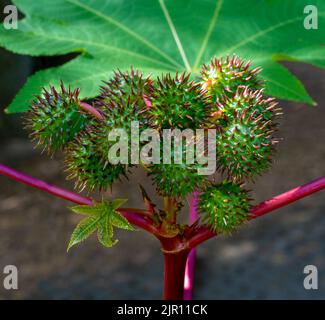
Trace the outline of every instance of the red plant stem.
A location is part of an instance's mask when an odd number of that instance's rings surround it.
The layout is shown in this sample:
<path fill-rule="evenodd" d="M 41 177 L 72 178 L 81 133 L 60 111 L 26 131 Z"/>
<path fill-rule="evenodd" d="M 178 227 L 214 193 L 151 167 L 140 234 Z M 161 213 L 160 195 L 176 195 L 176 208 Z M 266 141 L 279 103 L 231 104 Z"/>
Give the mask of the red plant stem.
<path fill-rule="evenodd" d="M 271 199 L 265 201 L 255 206 L 251 211 L 251 219 L 254 219 L 267 213 L 274 210 L 287 205 L 302 198 L 312 194 L 321 190 L 325 188 L 325 176 L 314 180 L 308 183 L 290 190 L 275 197 Z"/>
<path fill-rule="evenodd" d="M 302 198 L 317 192 L 325 188 L 325 176 L 324 176 L 305 184 L 297 187 L 263 202 L 253 207 L 251 211 L 250 219 L 254 219 L 266 214 L 272 211 L 285 206 L 289 204 Z M 208 228 L 206 227 L 201 227 L 188 241 L 189 248 L 193 248 L 205 241 L 217 235 Z"/>
<path fill-rule="evenodd" d="M 183 300 L 184 294 L 184 280 L 185 268 L 189 250 L 185 250 L 174 253 L 164 253 L 164 300 Z"/>
<path fill-rule="evenodd" d="M 254 219 L 267 213 L 291 203 L 302 198 L 319 191 L 325 188 L 325 175 L 311 182 L 295 188 L 273 198 L 265 201 L 252 208 L 251 213 L 251 219 Z M 8 177 L 46 192 L 78 204 L 90 205 L 93 203 L 92 199 L 84 197 L 73 192 L 60 188 L 38 179 L 26 175 L 4 165 L 0 164 L 0 174 L 4 175 Z M 190 249 L 207 240 L 216 235 L 206 227 L 200 227 L 197 231 L 188 241 L 188 246 Z M 145 227 L 146 231 L 152 230 L 152 226 L 149 226 L 150 222 L 144 217 L 143 217 L 138 214 L 139 219 L 134 219 L 136 224 L 139 224 L 140 227 Z M 160 234 L 158 230 L 154 228 L 155 234 Z M 134 215 L 129 212 L 129 218 Z"/>
<path fill-rule="evenodd" d="M 123 208 L 120 209 L 117 209 L 130 223 L 156 236 L 160 235 L 160 231 L 152 224 L 152 220 L 145 216 L 141 215 L 137 212 L 132 211 L 132 209 L 127 210 Z"/>
<path fill-rule="evenodd" d="M 84 205 L 93 205 L 93 200 L 89 198 L 84 197 L 75 193 L 58 187 L 38 179 L 29 176 L 8 167 L 4 165 L 0 164 L 0 174 L 4 175 L 8 177 L 51 194 L 64 199 L 68 200 L 77 204 Z M 136 209 L 134 212 L 130 209 L 118 209 L 128 221 L 136 226 L 141 228 L 155 235 L 156 235 L 160 232 L 152 224 L 150 220 L 146 217 L 140 214 L 141 210 Z"/>
<path fill-rule="evenodd" d="M 184 300 L 192 300 L 193 296 L 194 285 L 195 273 L 196 249 L 194 247 L 190 252 L 188 256 L 186 265 L 184 281 Z M 190 225 L 194 223 L 199 218 L 197 210 L 198 196 L 198 192 L 193 192 L 193 193 L 190 198 L 189 203 L 189 223 Z"/>
<path fill-rule="evenodd" d="M 185 269 L 187 258 L 189 251 L 188 246 L 187 248 L 186 238 L 179 235 L 172 237 L 165 236 L 162 234 L 161 236 L 157 236 L 161 244 L 163 255 L 164 253 L 164 290 L 163 295 L 164 299 L 169 300 L 183 300 L 184 292 L 184 281 Z"/>
<path fill-rule="evenodd" d="M 79 105 L 83 110 L 97 118 L 97 119 L 102 120 L 104 119 L 103 115 L 95 108 L 89 104 L 85 102 L 81 101 L 80 100 Z"/>
<path fill-rule="evenodd" d="M 61 198 L 68 200 L 77 204 L 86 205 L 92 205 L 93 203 L 92 199 L 84 197 L 73 192 L 57 187 L 46 182 L 30 176 L 24 174 L 8 167 L 4 165 L 0 164 L 0 174 L 4 175 L 15 180 L 38 189 L 54 195 Z"/>

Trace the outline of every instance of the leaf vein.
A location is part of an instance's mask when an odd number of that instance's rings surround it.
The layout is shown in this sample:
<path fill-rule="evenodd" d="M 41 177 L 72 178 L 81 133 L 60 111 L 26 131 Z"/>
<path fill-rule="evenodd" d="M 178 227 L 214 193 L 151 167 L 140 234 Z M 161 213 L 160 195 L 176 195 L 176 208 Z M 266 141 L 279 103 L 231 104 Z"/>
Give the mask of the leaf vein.
<path fill-rule="evenodd" d="M 157 47 L 147 40 L 139 35 L 139 34 L 133 31 L 125 25 L 117 21 L 111 17 L 104 14 L 92 8 L 91 7 L 81 3 L 77 0 L 66 0 L 66 1 L 79 7 L 84 9 L 85 10 L 90 12 L 100 18 L 108 22 L 109 23 L 114 25 L 120 29 L 134 38 L 138 40 L 154 51 L 158 53 L 163 57 L 174 64 L 176 66 L 180 65 L 171 57 Z"/>
<path fill-rule="evenodd" d="M 264 35 L 277 29 L 290 24 L 300 20 L 303 17 L 299 16 L 297 17 L 283 21 L 268 28 L 261 30 L 255 34 L 238 43 L 238 44 L 228 49 L 227 50 L 228 53 L 231 53 L 231 51 L 238 49 L 246 45 L 247 44 L 252 42 Z M 222 56 L 226 53 L 224 50 L 224 52 L 219 55 Z M 323 13 L 319 13 L 319 15 L 323 15 L 325 13 L 321 12 Z"/>
<path fill-rule="evenodd" d="M 217 1 L 217 2 L 215 10 L 208 27 L 206 34 L 204 38 L 198 54 L 193 68 L 196 69 L 199 63 L 206 48 L 211 35 L 214 27 L 215 27 L 217 21 L 220 13 L 223 2 L 223 0 L 222 0 Z"/>
<path fill-rule="evenodd" d="M 183 46 L 179 37 L 176 29 L 170 16 L 167 8 L 164 2 L 164 0 L 159 0 L 160 5 L 163 12 L 166 20 L 168 24 L 173 36 L 180 54 L 181 56 L 185 66 L 188 71 L 191 71 L 191 68 L 189 63 L 185 52 Z"/>

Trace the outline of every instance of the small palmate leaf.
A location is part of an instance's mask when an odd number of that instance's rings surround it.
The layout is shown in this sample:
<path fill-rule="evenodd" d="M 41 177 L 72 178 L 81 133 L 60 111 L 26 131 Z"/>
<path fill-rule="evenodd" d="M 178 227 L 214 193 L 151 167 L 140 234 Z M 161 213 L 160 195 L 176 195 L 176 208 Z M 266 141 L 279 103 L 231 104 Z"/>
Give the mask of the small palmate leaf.
<path fill-rule="evenodd" d="M 271 0 L 267 1 L 251 0 L 121 0 L 117 1 L 71 0 L 13 0 L 25 17 L 18 22 L 18 29 L 7 30 L 2 24 L 0 28 L 0 46 L 19 54 L 38 56 L 51 56 L 77 52 L 81 54 L 73 60 L 61 66 L 39 72 L 31 76 L 9 107 L 8 112 L 25 112 L 33 95 L 39 93 L 42 87 L 51 84 L 57 88 L 61 79 L 68 85 L 81 88 L 81 98 L 98 96 L 101 81 L 112 75 L 112 70 L 119 68 L 125 71 L 131 65 L 141 70 L 146 74 L 151 73 L 155 75 L 169 72 L 186 71 L 198 76 L 201 64 L 209 62 L 211 58 L 236 54 L 242 58 L 252 60 L 254 65 L 266 70 L 270 64 L 280 67 L 279 61 L 296 61 L 308 63 L 325 68 L 324 43 L 325 4 L 324 0 L 314 0 L 310 3 L 305 0 Z M 262 72 L 261 77 L 269 80 L 266 84 L 268 94 L 289 100 L 296 100 L 312 104 L 312 100 L 296 77 L 281 77 L 282 72 Z M 305 20 L 312 12 L 304 13 L 304 8 L 310 4 L 317 10 L 318 29 L 309 29 L 304 27 Z"/>
<path fill-rule="evenodd" d="M 73 232 L 68 247 L 68 251 L 73 246 L 84 240 L 96 230 L 97 232 L 99 242 L 106 247 L 111 247 L 119 241 L 113 239 L 113 227 L 117 227 L 125 230 L 135 231 L 134 227 L 116 210 L 128 200 L 126 199 L 116 199 L 111 202 L 104 199 L 100 202 L 95 203 L 91 206 L 83 205 L 75 206 L 70 208 L 73 212 L 88 216 L 79 223 Z"/>

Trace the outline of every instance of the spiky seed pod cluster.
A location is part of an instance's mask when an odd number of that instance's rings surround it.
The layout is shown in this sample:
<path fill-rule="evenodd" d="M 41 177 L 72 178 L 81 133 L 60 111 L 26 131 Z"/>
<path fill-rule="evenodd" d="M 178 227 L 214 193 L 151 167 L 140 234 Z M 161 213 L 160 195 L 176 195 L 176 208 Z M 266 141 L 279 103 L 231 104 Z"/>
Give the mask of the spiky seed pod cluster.
<path fill-rule="evenodd" d="M 250 90 L 246 87 L 240 87 L 231 98 L 226 97 L 219 105 L 219 108 L 223 110 L 227 117 L 217 120 L 222 123 L 223 129 L 217 137 L 217 152 L 218 164 L 222 169 L 228 173 L 228 176 L 236 180 L 251 179 L 264 171 L 268 167 L 274 147 L 278 140 L 273 137 L 275 126 L 275 119 L 279 110 L 274 99 L 263 97 L 261 91 L 254 91 Z"/>
<path fill-rule="evenodd" d="M 257 77 L 261 69 L 260 68 L 250 69 L 250 62 L 246 62 L 235 55 L 230 58 L 228 55 L 224 60 L 221 58 L 219 59 L 215 58 L 211 60 L 210 64 L 206 65 L 203 65 L 201 75 L 201 84 L 203 89 L 206 90 L 210 97 L 212 103 L 225 96 L 230 96 L 237 90 L 238 86 L 244 85 L 252 89 L 262 89 L 262 81 Z"/>
<path fill-rule="evenodd" d="M 77 89 L 73 91 L 64 87 L 61 82 L 61 91 L 58 91 L 52 86 L 48 92 L 45 88 L 40 96 L 39 96 L 32 102 L 31 109 L 28 113 L 26 127 L 33 132 L 31 134 L 33 140 L 38 140 L 38 145 L 43 145 L 44 149 L 45 150 L 53 152 L 64 148 L 69 141 L 73 140 L 78 133 L 83 129 L 88 121 L 86 114 L 80 112 L 79 103 L 79 90 Z"/>
<path fill-rule="evenodd" d="M 200 84 L 190 80 L 190 74 L 183 73 L 172 78 L 170 74 L 164 75 L 158 79 L 155 87 L 150 97 L 151 105 L 147 112 L 151 127 L 159 129 L 174 128 L 186 129 L 187 128 L 195 129 L 201 127 L 206 120 L 208 109 L 208 97 L 202 89 Z"/>
<path fill-rule="evenodd" d="M 144 118 L 140 116 L 146 109 L 146 95 L 152 93 L 152 82 L 148 77 L 144 77 L 143 74 L 132 68 L 130 72 L 123 72 L 119 71 L 115 72 L 113 78 L 105 83 L 105 85 L 101 86 L 101 92 L 99 97 L 96 102 L 97 107 L 107 114 L 108 117 L 113 116 L 116 118 L 119 114 L 123 117 L 129 117 L 131 113 L 136 117 L 140 117 L 142 121 Z"/>
<path fill-rule="evenodd" d="M 276 141 L 273 137 L 274 125 L 278 110 L 273 99 L 265 98 L 260 88 L 262 84 L 257 77 L 258 69 L 251 70 L 249 65 L 235 57 L 224 60 L 213 60 L 210 65 L 203 67 L 201 84 L 190 81 L 190 76 L 185 73 L 179 76 L 164 75 L 154 83 L 132 69 L 127 73 L 116 72 L 112 80 L 108 81 L 101 89 L 101 96 L 97 99 L 95 104 L 103 116 L 104 120 L 91 120 L 79 110 L 78 91 L 72 91 L 62 88 L 60 93 L 52 89 L 41 96 L 35 103 L 29 123 L 36 137 L 48 148 L 54 144 L 53 149 L 63 148 L 69 141 L 67 149 L 67 170 L 71 177 L 77 180 L 76 185 L 82 189 L 87 186 L 91 190 L 95 189 L 106 190 L 115 180 L 127 174 L 128 166 L 121 164 L 113 165 L 108 160 L 108 152 L 113 143 L 108 141 L 108 133 L 115 128 L 126 128 L 129 142 L 131 137 L 130 126 L 132 121 L 140 121 L 140 131 L 149 127 L 159 129 L 193 129 L 210 127 L 211 120 L 218 129 L 217 142 L 217 158 L 219 166 L 228 173 L 228 181 L 217 185 L 207 184 L 206 176 L 197 173 L 200 166 L 196 163 L 186 164 L 184 159 L 183 163 L 154 164 L 147 167 L 160 195 L 172 197 L 183 197 L 197 189 L 204 189 L 200 199 L 200 211 L 207 223 L 216 231 L 230 231 L 247 219 L 249 206 L 248 195 L 236 182 L 253 177 L 267 168 Z M 128 151 L 133 147 L 128 143 Z"/>
<path fill-rule="evenodd" d="M 245 222 L 249 218 L 250 202 L 250 198 L 248 192 L 242 188 L 239 184 L 227 181 L 225 181 L 219 184 L 209 183 L 199 197 L 199 201 L 198 208 L 202 218 L 203 222 L 209 225 L 212 230 L 216 232 L 224 232 L 229 233 Z"/>
<path fill-rule="evenodd" d="M 92 191 L 96 189 L 105 191 L 109 187 L 118 179 L 126 175 L 126 169 L 124 165 L 120 164 L 114 165 L 107 161 L 103 155 L 99 150 L 101 146 L 98 139 L 97 129 L 89 126 L 86 130 L 79 134 L 73 142 L 69 143 L 66 154 L 66 170 L 69 174 L 68 179 L 76 179 L 75 187 L 82 190 L 86 187 Z"/>

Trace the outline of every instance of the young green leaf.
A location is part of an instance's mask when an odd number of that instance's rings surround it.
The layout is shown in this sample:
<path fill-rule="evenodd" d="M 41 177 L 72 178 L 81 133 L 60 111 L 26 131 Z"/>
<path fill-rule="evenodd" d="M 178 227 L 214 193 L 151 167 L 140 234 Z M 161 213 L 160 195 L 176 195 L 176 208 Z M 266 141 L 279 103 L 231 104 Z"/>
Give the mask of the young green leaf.
<path fill-rule="evenodd" d="M 92 206 L 83 205 L 79 205 L 79 206 L 70 207 L 69 209 L 78 214 L 80 214 L 88 216 L 96 216 L 101 213 L 101 208 Z"/>
<path fill-rule="evenodd" d="M 117 243 L 119 241 L 117 240 L 113 240 L 113 225 L 110 223 L 109 218 L 108 216 L 105 216 L 98 226 L 98 239 L 101 244 L 106 247 L 111 247 Z"/>
<path fill-rule="evenodd" d="M 113 211 L 110 222 L 111 222 L 112 225 L 119 228 L 132 231 L 136 231 L 136 229 L 130 224 L 126 218 L 121 215 L 118 211 Z"/>
<path fill-rule="evenodd" d="M 50 56 L 76 52 L 83 52 L 78 57 L 62 66 L 38 72 L 30 78 L 8 108 L 7 112 L 21 112 L 28 109 L 28 101 L 32 99 L 32 95 L 39 93 L 40 88 L 49 84 L 58 85 L 61 78 L 67 84 L 80 87 L 83 97 L 93 97 L 99 94 L 99 84 L 117 68 L 128 69 L 131 64 L 147 73 L 157 74 L 180 71 L 191 71 L 194 75 L 198 74 L 200 65 L 207 62 L 215 56 L 220 57 L 235 54 L 253 61 L 253 66 L 261 66 L 265 71 L 271 62 L 279 67 L 278 61 L 292 60 L 314 64 L 320 67 L 325 67 L 324 40 L 325 7 L 324 0 L 314 0 L 312 4 L 318 9 L 318 29 L 304 29 L 304 20 L 309 14 L 304 14 L 305 0 L 269 1 L 243 0 L 190 0 L 161 0 L 157 1 L 147 0 L 133 1 L 130 7 L 130 0 L 106 1 L 104 5 L 101 1 L 83 0 L 57 0 L 53 6 L 53 0 L 16 0 L 14 2 L 25 17 L 20 21 L 18 29 L 9 31 L 0 25 L 0 46 L 19 54 L 38 56 Z M 285 99 L 292 99 L 312 104 L 312 100 L 299 81 L 294 76 L 283 79 L 280 72 L 264 73 L 268 78 L 267 93 Z"/>
<path fill-rule="evenodd" d="M 97 230 L 98 239 L 101 244 L 106 247 L 111 247 L 116 244 L 118 240 L 113 239 L 113 227 L 134 231 L 137 230 L 116 210 L 128 200 L 126 199 L 116 199 L 111 202 L 103 199 L 101 202 L 95 203 L 91 206 L 84 205 L 71 207 L 70 209 L 74 212 L 79 214 L 86 215 L 86 218 L 79 223 L 73 232 L 68 247 L 68 251 L 73 246 L 88 238 L 93 232 Z"/>
<path fill-rule="evenodd" d="M 68 245 L 67 252 L 73 246 L 79 243 L 89 237 L 96 229 L 98 225 L 98 218 L 89 217 L 84 219 L 83 219 L 77 226 L 74 230 L 71 236 L 70 241 Z"/>
<path fill-rule="evenodd" d="M 129 200 L 125 199 L 122 199 L 118 198 L 120 199 L 116 199 L 111 202 L 111 205 L 113 209 L 116 209 L 120 207 Z"/>

